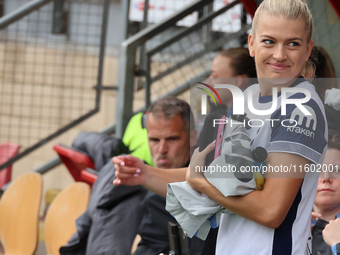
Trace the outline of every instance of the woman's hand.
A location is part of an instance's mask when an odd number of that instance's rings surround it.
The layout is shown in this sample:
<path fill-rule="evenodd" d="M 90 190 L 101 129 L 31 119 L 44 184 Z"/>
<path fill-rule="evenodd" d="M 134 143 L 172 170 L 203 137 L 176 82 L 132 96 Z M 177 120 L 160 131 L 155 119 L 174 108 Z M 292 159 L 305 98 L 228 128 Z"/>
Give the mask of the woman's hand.
<path fill-rule="evenodd" d="M 199 153 L 199 148 L 196 148 L 191 158 L 190 164 L 187 171 L 186 176 L 186 180 L 190 186 L 194 189 L 203 193 L 204 193 L 205 188 L 208 187 L 212 186 L 206 179 L 203 174 L 202 169 L 204 169 L 206 156 L 215 148 L 215 141 L 210 144 L 203 150 Z"/>
<path fill-rule="evenodd" d="M 311 215 L 311 222 L 314 222 L 312 221 L 316 220 L 322 216 L 320 213 L 312 212 Z M 313 229 L 313 224 L 311 223 L 310 225 L 311 229 L 312 232 Z"/>
<path fill-rule="evenodd" d="M 113 181 L 113 184 L 117 186 L 122 184 L 131 186 L 143 184 L 145 182 L 147 175 L 147 167 L 139 158 L 129 155 L 125 156 L 119 156 L 112 158 L 112 162 L 115 166 L 116 171 L 115 174 L 117 178 Z"/>
<path fill-rule="evenodd" d="M 331 220 L 328 225 L 327 224 L 322 232 L 322 233 L 324 241 L 331 247 L 338 243 L 340 243 L 340 218 L 335 219 L 337 220 Z"/>

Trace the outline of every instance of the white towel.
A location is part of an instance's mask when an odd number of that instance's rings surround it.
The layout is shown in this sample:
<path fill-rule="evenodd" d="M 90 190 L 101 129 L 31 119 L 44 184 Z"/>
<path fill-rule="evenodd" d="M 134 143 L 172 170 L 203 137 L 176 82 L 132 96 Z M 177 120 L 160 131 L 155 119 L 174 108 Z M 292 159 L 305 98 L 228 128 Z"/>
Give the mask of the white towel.
<path fill-rule="evenodd" d="M 223 136 L 221 155 L 214 159 L 209 166 L 211 171 L 215 166 L 215 171 L 204 172 L 205 178 L 223 194 L 227 197 L 232 196 L 244 195 L 257 189 L 254 174 L 250 172 L 243 173 L 239 171 L 241 166 L 253 166 L 253 161 L 251 157 L 250 139 L 242 125 L 236 125 L 234 120 L 232 128 L 227 124 Z M 170 183 L 167 187 L 166 208 L 176 219 L 187 236 L 191 237 L 195 235 L 204 240 L 209 232 L 210 228 L 218 226 L 220 216 L 222 212 L 227 213 L 228 211 L 205 195 L 191 188 L 187 182 L 180 182 L 176 183 Z M 237 172 L 227 171 L 233 168 Z M 217 171 L 217 166 L 222 167 Z M 223 172 L 223 165 L 225 167 Z"/>

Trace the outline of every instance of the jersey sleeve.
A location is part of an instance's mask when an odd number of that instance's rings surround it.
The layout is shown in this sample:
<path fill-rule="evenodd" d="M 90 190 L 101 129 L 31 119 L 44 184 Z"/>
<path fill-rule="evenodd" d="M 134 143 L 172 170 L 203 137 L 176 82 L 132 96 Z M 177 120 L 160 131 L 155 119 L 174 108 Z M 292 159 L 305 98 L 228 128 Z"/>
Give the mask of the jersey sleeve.
<path fill-rule="evenodd" d="M 268 152 L 285 152 L 299 155 L 317 164 L 327 144 L 327 128 L 324 114 L 317 102 L 311 98 L 308 102 L 302 105 L 312 114 L 310 115 L 305 115 L 295 104 L 287 104 L 286 111 L 286 115 L 281 115 L 281 107 L 272 114 L 271 118 L 276 120 L 272 126 L 272 133 L 268 149 Z M 298 99 L 305 97 L 301 92 L 289 97 Z"/>

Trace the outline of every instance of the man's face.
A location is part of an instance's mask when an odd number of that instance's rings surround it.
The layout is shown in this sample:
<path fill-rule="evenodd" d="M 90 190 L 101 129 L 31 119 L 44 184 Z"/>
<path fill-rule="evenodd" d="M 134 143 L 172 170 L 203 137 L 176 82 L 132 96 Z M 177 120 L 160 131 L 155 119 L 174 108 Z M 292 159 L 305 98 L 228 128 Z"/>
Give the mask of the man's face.
<path fill-rule="evenodd" d="M 147 118 L 148 141 L 153 162 L 155 167 L 168 169 L 169 168 L 178 168 L 182 167 L 189 162 L 190 158 L 190 134 L 186 133 L 184 129 L 183 122 L 180 116 L 177 115 L 171 119 L 167 120 L 162 114 L 155 116 L 154 114 L 150 113 Z"/>

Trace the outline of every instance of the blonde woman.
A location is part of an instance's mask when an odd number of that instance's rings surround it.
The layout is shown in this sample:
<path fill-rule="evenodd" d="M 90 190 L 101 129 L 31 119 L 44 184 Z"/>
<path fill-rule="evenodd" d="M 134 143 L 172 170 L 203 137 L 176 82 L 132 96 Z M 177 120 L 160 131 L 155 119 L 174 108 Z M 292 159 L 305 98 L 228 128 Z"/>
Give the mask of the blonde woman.
<path fill-rule="evenodd" d="M 253 22 L 252 33 L 249 37 L 248 42 L 250 55 L 254 57 L 259 83 L 249 87 L 244 91 L 245 97 L 244 109 L 249 119 L 261 120 L 264 124 L 248 130 L 252 149 L 258 146 L 264 147 L 268 152 L 266 167 L 274 169 L 290 169 L 289 173 L 265 173 L 265 182 L 263 190 L 256 190 L 244 196 L 226 197 L 204 178 L 194 178 L 190 173 L 190 169 L 204 165 L 206 155 L 215 147 L 213 143 L 201 152 L 196 150 L 191 160 L 189 168 L 177 169 L 169 171 L 148 167 L 134 157 L 117 157 L 112 160 L 117 168 L 115 184 L 135 185 L 141 184 L 159 194 L 166 196 L 166 183 L 186 180 L 192 188 L 205 194 L 234 214 L 223 214 L 220 223 L 216 251 L 217 255 L 245 255 L 254 254 L 261 255 L 276 254 L 293 255 L 310 254 L 310 216 L 318 179 L 311 178 L 310 163 L 319 164 L 323 162 L 327 141 L 327 129 L 323 105 L 313 86 L 300 75 L 308 60 L 313 46 L 312 35 L 312 16 L 305 2 L 301 0 L 264 0 L 256 12 Z M 258 110 L 268 110 L 276 102 L 277 106 L 272 113 L 261 115 L 254 114 L 254 109 L 248 109 L 249 104 Z M 281 98 L 290 98 L 291 104 L 287 104 L 285 109 L 281 109 Z M 300 102 L 309 94 L 311 99 L 299 105 L 292 104 L 293 101 Z M 311 115 L 307 115 L 300 110 L 306 108 Z M 235 98 L 231 112 L 236 104 Z"/>

